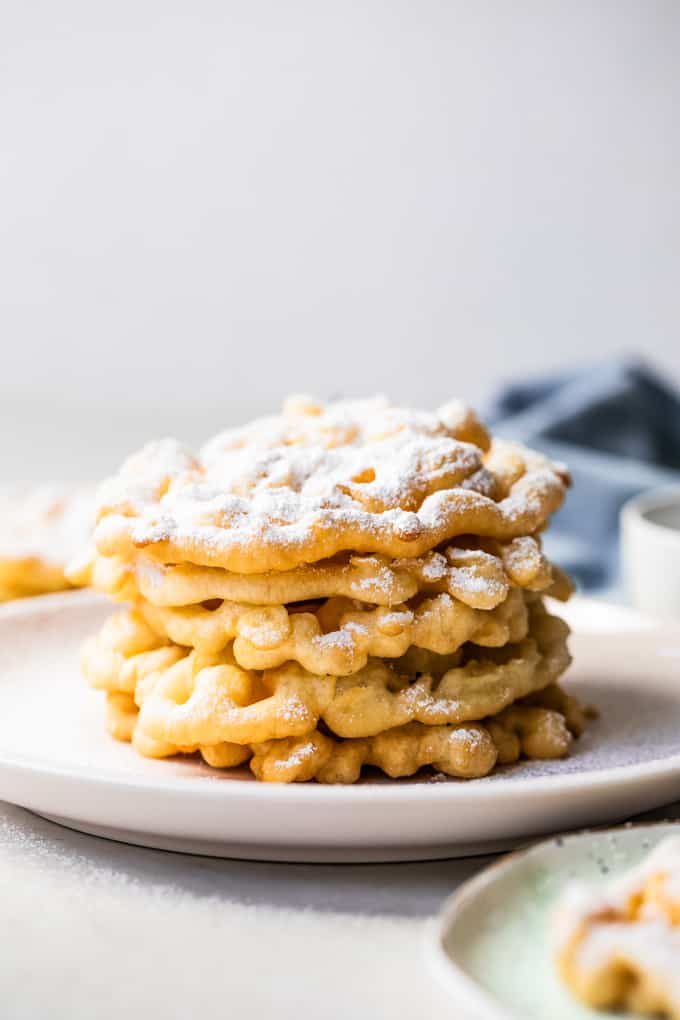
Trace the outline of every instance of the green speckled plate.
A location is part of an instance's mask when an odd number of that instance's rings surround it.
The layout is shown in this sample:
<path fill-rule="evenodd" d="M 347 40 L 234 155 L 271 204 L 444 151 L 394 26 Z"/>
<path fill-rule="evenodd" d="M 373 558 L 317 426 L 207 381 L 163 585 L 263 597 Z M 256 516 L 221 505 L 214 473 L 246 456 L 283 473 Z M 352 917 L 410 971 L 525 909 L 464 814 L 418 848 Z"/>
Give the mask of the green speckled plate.
<path fill-rule="evenodd" d="M 448 900 L 442 914 L 432 927 L 426 951 L 439 979 L 447 986 L 461 1016 L 473 1020 L 596 1020 L 621 1014 L 601 1013 L 582 1007 L 561 984 L 553 967 L 549 934 L 549 916 L 556 898 L 566 882 L 575 877 L 599 883 L 635 865 L 666 835 L 678 832 L 679 821 L 654 824 L 628 826 L 596 832 L 559 837 L 503 859 L 465 884 Z"/>

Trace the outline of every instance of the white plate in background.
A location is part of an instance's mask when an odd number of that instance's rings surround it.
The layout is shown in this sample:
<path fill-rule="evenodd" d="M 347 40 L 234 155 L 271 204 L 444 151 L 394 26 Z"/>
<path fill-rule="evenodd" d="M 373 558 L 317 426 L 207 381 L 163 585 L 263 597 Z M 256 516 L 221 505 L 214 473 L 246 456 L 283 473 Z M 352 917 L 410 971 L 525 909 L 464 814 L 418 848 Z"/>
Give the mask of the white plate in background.
<path fill-rule="evenodd" d="M 566 685 L 602 711 L 566 761 L 518 763 L 479 781 L 434 781 L 426 776 L 400 781 L 371 777 L 352 787 L 305 784 L 287 786 L 256 783 L 247 768 L 221 773 L 190 758 L 158 761 L 140 758 L 129 746 L 115 741 L 105 733 L 103 695 L 87 688 L 78 668 L 79 647 L 111 610 L 105 600 L 91 592 L 71 592 L 12 603 L 0 608 L 0 797 L 78 829 L 141 845 L 206 854 L 257 859 L 307 861 L 373 861 L 431 859 L 466 855 L 515 846 L 539 835 L 586 825 L 613 822 L 680 798 L 680 630 L 655 624 L 621 608 L 577 600 L 563 611 L 576 628 L 571 642 L 575 660 Z"/>

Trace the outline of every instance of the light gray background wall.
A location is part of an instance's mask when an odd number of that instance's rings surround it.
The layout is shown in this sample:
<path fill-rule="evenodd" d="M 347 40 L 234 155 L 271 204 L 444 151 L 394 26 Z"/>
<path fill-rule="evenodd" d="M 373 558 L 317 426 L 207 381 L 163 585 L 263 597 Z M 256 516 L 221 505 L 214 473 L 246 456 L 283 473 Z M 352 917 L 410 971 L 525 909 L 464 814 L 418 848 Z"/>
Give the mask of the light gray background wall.
<path fill-rule="evenodd" d="M 429 406 L 453 393 L 476 399 L 500 378 L 637 349 L 680 379 L 679 220 L 680 3 L 670 2 L 361 0 L 223 0 L 24 3 L 3 4 L 0 16 L 0 417 L 2 474 L 95 475 L 111 469 L 126 450 L 148 436 L 173 431 L 193 438 L 273 404 L 289 389 L 331 394 L 385 392 Z"/>

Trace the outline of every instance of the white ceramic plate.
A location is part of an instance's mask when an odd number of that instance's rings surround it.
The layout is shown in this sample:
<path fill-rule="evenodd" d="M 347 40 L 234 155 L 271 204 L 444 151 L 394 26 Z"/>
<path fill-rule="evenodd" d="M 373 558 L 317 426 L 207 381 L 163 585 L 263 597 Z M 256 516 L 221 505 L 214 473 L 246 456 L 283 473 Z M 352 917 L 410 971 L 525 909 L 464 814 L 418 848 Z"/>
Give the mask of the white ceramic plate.
<path fill-rule="evenodd" d="M 466 883 L 447 901 L 440 918 L 433 924 L 425 950 L 438 978 L 449 991 L 458 1010 L 471 1020 L 598 1020 L 621 1014 L 595 1012 L 575 1001 L 559 979 L 553 965 L 549 933 L 550 914 L 556 898 L 566 882 L 576 877 L 598 884 L 637 864 L 666 834 L 679 832 L 680 822 L 626 827 L 556 838 L 494 864 Z"/>
<path fill-rule="evenodd" d="M 431 859 L 478 853 L 517 845 L 531 837 L 590 824 L 615 821 L 680 798 L 680 683 L 680 631 L 651 624 L 631 612 L 594 603 L 575 603 L 567 615 L 576 627 L 572 646 L 576 661 L 568 685 L 601 708 L 601 715 L 566 761 L 522 763 L 477 781 L 391 781 L 369 778 L 353 787 L 257 784 L 247 769 L 224 774 L 189 759 L 157 761 L 143 759 L 104 733 L 102 695 L 87 688 L 79 673 L 78 654 L 82 640 L 99 626 L 111 607 L 95 594 L 83 591 L 12 603 L 0 609 L 0 797 L 81 830 L 142 845 L 207 854 L 271 860 L 364 861 Z"/>

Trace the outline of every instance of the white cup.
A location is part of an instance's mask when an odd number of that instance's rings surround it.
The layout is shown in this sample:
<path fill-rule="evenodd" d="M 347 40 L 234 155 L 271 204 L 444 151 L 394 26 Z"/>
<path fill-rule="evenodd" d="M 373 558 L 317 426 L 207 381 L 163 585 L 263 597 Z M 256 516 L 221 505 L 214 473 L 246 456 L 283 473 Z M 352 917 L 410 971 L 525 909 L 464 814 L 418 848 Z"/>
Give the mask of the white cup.
<path fill-rule="evenodd" d="M 635 607 L 647 613 L 680 622 L 680 485 L 646 492 L 628 501 L 621 510 L 621 533 L 624 580 L 630 598 Z"/>

